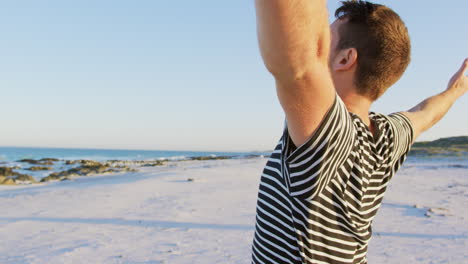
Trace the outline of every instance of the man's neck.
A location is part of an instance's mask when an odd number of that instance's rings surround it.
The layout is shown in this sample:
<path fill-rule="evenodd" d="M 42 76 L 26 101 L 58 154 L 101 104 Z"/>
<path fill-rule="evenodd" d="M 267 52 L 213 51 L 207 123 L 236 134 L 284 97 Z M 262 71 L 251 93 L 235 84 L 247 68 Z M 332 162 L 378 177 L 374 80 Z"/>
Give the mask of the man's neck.
<path fill-rule="evenodd" d="M 353 113 L 359 116 L 362 121 L 371 129 L 371 133 L 373 130 L 369 115 L 370 108 L 372 104 L 372 101 L 366 97 L 355 93 L 346 93 L 344 94 L 340 94 L 341 99 L 343 100 L 346 106 L 348 111 Z"/>

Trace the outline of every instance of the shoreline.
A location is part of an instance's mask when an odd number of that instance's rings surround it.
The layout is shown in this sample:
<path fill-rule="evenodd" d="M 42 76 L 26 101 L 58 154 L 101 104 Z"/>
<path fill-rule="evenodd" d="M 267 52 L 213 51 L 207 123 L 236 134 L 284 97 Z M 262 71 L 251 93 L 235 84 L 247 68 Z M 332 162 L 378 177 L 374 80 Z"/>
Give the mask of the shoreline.
<path fill-rule="evenodd" d="M 141 168 L 150 167 L 163 167 L 168 163 L 172 163 L 192 161 L 198 161 L 244 159 L 268 158 L 269 154 L 217 155 L 212 154 L 203 156 L 184 156 L 165 158 L 164 157 L 141 160 L 133 159 L 112 159 L 102 160 L 80 159 L 71 160 L 71 159 L 46 158 L 36 159 L 25 159 L 9 162 L 0 162 L 0 185 L 12 186 L 17 185 L 26 185 L 51 182 L 72 180 L 78 177 L 86 177 L 98 175 L 103 175 L 127 173 L 138 173 Z M 410 167 L 418 167 L 422 169 L 442 169 L 447 168 L 464 169 L 468 169 L 468 157 L 464 156 L 426 156 L 410 155 L 403 166 Z"/>
<path fill-rule="evenodd" d="M 24 159 L 2 164 L 8 166 L 0 166 L 0 185 L 24 185 L 58 181 L 72 180 L 78 177 L 121 173 L 126 172 L 135 173 L 144 167 L 154 167 L 163 166 L 169 162 L 199 161 L 216 160 L 241 159 L 264 158 L 265 155 L 248 154 L 248 155 L 229 156 L 225 155 L 219 156 L 214 155 L 173 158 L 160 158 L 144 160 L 110 160 L 100 161 L 84 159 L 73 160 L 52 158 L 30 159 Z M 37 173 L 33 174 L 33 172 L 42 172 L 41 174 Z"/>

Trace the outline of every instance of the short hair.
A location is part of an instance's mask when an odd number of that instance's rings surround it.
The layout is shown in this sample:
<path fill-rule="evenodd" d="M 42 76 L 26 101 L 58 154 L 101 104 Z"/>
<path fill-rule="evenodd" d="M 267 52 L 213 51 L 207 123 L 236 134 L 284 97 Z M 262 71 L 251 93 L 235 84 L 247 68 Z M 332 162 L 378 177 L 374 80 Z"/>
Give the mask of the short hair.
<path fill-rule="evenodd" d="M 345 19 L 346 23 L 341 24 L 338 29 L 339 39 L 337 46 L 338 50 L 349 48 L 355 48 L 358 54 L 355 84 L 359 94 L 363 95 L 374 101 L 378 99 L 390 86 L 400 79 L 407 67 L 410 61 L 411 46 L 408 31 L 400 16 L 391 9 L 383 5 L 371 3 L 366 1 L 356 0 L 352 1 L 341 1 L 342 6 L 337 9 L 334 16 L 339 19 Z"/>

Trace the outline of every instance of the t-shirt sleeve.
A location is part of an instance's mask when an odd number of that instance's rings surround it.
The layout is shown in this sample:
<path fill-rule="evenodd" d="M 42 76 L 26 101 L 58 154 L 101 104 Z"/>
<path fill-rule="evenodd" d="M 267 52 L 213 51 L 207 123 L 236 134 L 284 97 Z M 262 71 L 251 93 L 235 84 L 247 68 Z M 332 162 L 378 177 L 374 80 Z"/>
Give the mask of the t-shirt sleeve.
<path fill-rule="evenodd" d="M 396 172 L 404 161 L 412 145 L 413 141 L 413 128 L 410 120 L 402 113 L 394 113 L 390 115 L 389 114 L 388 118 L 392 132 L 392 136 L 391 140 L 393 145 L 391 157 L 391 165 L 392 163 Z"/>
<path fill-rule="evenodd" d="M 290 195 L 301 198 L 310 199 L 317 196 L 330 181 L 335 176 L 338 169 L 350 156 L 355 140 L 355 128 L 350 115 L 344 103 L 338 95 L 336 95 L 335 101 L 312 136 L 305 143 L 298 147 L 295 146 L 290 137 L 286 123 L 283 139 L 283 157 L 285 157 L 285 176 L 288 182 Z"/>

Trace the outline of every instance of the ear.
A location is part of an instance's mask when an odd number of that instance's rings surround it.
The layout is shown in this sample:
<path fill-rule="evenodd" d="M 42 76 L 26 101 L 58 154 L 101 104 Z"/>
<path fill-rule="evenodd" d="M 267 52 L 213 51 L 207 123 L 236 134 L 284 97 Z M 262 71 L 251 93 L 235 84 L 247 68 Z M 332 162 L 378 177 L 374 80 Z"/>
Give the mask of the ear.
<path fill-rule="evenodd" d="M 344 49 L 339 52 L 336 57 L 334 63 L 333 67 L 335 71 L 347 71 L 351 69 L 357 64 L 357 60 L 358 56 L 357 51 L 355 48 L 347 48 L 349 49 Z"/>

